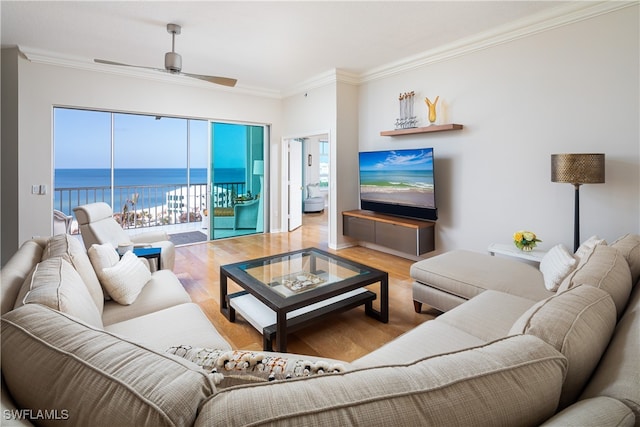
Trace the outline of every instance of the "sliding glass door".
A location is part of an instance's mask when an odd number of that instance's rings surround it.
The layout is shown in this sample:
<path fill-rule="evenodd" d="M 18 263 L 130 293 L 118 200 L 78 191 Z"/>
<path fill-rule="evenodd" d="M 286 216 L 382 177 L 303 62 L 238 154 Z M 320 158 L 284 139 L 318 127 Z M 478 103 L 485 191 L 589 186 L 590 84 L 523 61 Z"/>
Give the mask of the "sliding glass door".
<path fill-rule="evenodd" d="M 55 107 L 54 112 L 54 208 L 68 215 L 73 215 L 73 207 L 94 202 L 105 202 L 112 207 L 116 219 L 125 228 L 135 228 L 171 225 L 174 230 L 202 230 L 202 211 L 207 207 L 207 174 L 209 142 L 208 130 L 209 122 L 205 120 L 63 108 Z"/>
<path fill-rule="evenodd" d="M 211 188 L 208 213 L 209 237 L 215 239 L 265 232 L 264 225 L 266 194 L 266 188 L 264 187 L 266 126 L 260 126 L 224 123 L 211 123 Z"/>

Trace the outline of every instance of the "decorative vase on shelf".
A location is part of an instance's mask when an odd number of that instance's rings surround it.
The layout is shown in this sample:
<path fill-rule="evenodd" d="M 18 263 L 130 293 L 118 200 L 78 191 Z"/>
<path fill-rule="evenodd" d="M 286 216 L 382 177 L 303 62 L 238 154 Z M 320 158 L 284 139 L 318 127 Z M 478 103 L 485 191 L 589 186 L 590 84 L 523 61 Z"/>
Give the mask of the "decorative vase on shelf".
<path fill-rule="evenodd" d="M 523 246 L 522 249 L 524 252 L 531 252 L 533 250 L 533 246 L 527 245 L 528 246 Z"/>
<path fill-rule="evenodd" d="M 428 118 L 431 125 L 435 124 L 436 118 L 436 106 L 440 96 L 436 96 L 435 100 L 432 102 L 428 99 L 430 98 L 425 98 L 425 102 L 428 108 Z"/>

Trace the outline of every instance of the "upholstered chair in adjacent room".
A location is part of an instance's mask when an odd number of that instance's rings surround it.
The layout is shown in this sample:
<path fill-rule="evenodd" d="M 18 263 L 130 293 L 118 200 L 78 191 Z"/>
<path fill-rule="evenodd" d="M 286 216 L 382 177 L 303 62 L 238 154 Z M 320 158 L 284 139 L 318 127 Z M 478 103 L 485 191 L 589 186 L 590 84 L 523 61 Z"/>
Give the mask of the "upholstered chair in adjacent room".
<path fill-rule="evenodd" d="M 163 231 L 155 231 L 132 235 L 128 235 L 113 217 L 113 212 L 111 207 L 102 201 L 73 208 L 85 246 L 88 250 L 92 244 L 98 244 L 111 243 L 116 249 L 120 243 L 133 242 L 136 247 L 144 246 L 161 247 L 161 257 L 160 268 L 165 269 L 172 270 L 175 262 L 175 247 L 173 243 L 169 241 L 168 235 Z"/>

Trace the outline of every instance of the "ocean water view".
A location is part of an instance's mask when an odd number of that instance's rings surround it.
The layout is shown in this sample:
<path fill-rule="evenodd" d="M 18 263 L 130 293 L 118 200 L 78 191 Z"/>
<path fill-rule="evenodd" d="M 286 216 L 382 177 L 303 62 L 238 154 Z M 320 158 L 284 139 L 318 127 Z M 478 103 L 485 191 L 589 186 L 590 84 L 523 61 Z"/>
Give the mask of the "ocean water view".
<path fill-rule="evenodd" d="M 114 207 L 114 211 L 119 211 L 124 203 L 131 198 L 133 193 L 139 193 L 138 206 L 145 209 L 166 204 L 168 192 L 177 191 L 187 186 L 187 168 L 155 168 L 125 169 L 114 169 L 114 204 L 111 200 L 111 169 L 54 169 L 54 208 L 71 215 L 73 207 L 96 201 L 104 201 Z M 214 184 L 245 183 L 245 168 L 214 168 Z M 197 194 L 206 194 L 207 174 L 207 168 L 191 168 L 190 183 L 192 187 L 198 187 Z"/>
<path fill-rule="evenodd" d="M 360 184 L 368 186 L 381 187 L 414 188 L 433 189 L 434 184 L 433 171 L 425 170 L 362 170 L 360 173 Z"/>

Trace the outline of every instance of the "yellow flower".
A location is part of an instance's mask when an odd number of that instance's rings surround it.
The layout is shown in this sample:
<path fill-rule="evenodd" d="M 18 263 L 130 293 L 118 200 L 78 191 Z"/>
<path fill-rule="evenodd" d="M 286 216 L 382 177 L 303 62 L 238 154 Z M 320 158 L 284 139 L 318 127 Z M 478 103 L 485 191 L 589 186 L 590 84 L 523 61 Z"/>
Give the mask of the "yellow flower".
<path fill-rule="evenodd" d="M 513 236 L 514 241 L 521 241 L 523 237 L 523 236 L 522 232 L 515 232 Z"/>

